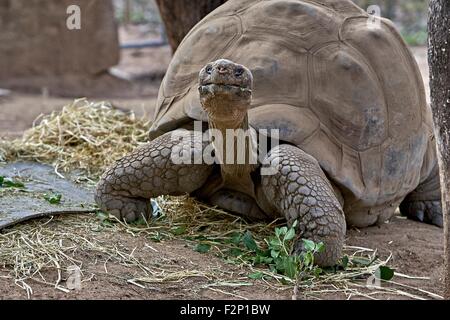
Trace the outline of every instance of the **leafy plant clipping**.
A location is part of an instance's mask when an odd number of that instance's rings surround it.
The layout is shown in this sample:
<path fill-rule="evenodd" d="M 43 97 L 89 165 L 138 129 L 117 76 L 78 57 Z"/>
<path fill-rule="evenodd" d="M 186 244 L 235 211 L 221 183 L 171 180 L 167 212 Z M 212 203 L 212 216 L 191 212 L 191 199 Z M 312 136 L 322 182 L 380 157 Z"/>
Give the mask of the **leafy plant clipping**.
<path fill-rule="evenodd" d="M 60 204 L 62 196 L 61 194 L 53 193 L 51 194 L 44 194 L 44 199 L 51 204 Z"/>
<path fill-rule="evenodd" d="M 25 185 L 21 182 L 10 179 L 3 176 L 0 176 L 0 187 L 5 188 L 25 188 Z"/>
<path fill-rule="evenodd" d="M 303 249 L 300 254 L 295 251 L 295 244 L 297 240 L 295 229 L 297 225 L 297 220 L 289 227 L 275 228 L 275 235 L 265 240 L 267 248 L 262 250 L 253 239 L 250 232 L 246 232 L 242 239 L 242 241 L 248 250 L 252 251 L 254 255 L 251 262 L 255 265 L 267 265 L 273 273 L 280 274 L 294 280 L 307 278 L 313 276 L 319 276 L 323 270 L 314 264 L 314 256 L 318 253 L 322 253 L 325 247 L 322 242 L 316 244 L 310 240 L 302 239 Z M 253 279 L 259 279 L 263 278 L 264 274 L 260 272 L 254 272 L 248 276 Z"/>

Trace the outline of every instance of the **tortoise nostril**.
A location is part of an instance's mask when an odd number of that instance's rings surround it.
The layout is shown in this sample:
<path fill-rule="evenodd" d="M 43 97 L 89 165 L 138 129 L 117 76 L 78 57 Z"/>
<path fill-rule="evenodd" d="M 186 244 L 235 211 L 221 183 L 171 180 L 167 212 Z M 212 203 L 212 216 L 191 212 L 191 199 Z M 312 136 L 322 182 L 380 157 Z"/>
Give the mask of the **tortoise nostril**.
<path fill-rule="evenodd" d="M 218 67 L 218 73 L 220 74 L 224 74 L 228 72 L 227 68 L 223 67 Z"/>

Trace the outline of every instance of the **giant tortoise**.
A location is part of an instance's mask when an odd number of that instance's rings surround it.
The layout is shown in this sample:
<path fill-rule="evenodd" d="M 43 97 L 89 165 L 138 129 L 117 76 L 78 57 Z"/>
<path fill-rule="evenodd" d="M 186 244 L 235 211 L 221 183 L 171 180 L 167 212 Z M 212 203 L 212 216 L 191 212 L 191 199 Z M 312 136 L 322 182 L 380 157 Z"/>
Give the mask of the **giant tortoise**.
<path fill-rule="evenodd" d="M 296 251 L 301 252 L 303 238 L 325 242 L 325 251 L 317 256 L 317 264 L 324 266 L 334 265 L 341 255 L 347 226 L 363 227 L 381 223 L 392 217 L 398 206 L 404 215 L 424 222 L 442 225 L 439 179 L 431 117 L 418 67 L 410 51 L 390 21 L 382 18 L 374 18 L 348 0 L 230 0 L 199 22 L 186 37 L 176 52 L 161 86 L 153 125 L 150 131 L 151 142 L 120 160 L 105 172 L 97 187 L 96 200 L 101 209 L 128 221 L 151 215 L 150 198 L 165 195 L 190 194 L 212 204 L 252 219 L 286 218 L 288 225 L 297 220 L 298 237 Z M 217 134 L 232 135 L 229 144 Z M 231 152 L 234 147 L 243 145 L 244 151 Z M 205 161 L 205 154 L 212 156 L 214 161 Z M 243 131 L 245 143 L 240 144 Z"/>

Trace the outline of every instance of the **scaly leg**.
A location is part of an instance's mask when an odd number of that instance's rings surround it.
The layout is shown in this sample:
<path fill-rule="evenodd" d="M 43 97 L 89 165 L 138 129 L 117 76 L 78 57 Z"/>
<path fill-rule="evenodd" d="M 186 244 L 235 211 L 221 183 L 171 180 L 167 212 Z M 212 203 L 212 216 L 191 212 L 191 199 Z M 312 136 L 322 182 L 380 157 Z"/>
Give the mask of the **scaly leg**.
<path fill-rule="evenodd" d="M 290 145 L 281 145 L 271 150 L 264 161 L 263 166 L 269 165 L 277 170 L 274 175 L 262 175 L 262 189 L 268 201 L 275 207 L 279 214 L 285 215 L 289 225 L 298 220 L 298 235 L 296 251 L 300 253 L 303 249 L 302 238 L 325 243 L 325 251 L 316 256 L 316 263 L 321 266 L 333 266 L 341 256 L 346 230 L 346 224 L 344 214 L 331 185 L 315 159 L 298 148 Z"/>
<path fill-rule="evenodd" d="M 204 144 L 199 140 L 194 140 L 194 135 L 192 131 L 182 130 L 175 130 L 159 137 L 147 144 L 138 148 L 130 154 L 119 160 L 104 173 L 97 186 L 95 199 L 100 209 L 128 222 L 133 221 L 142 217 L 148 218 L 151 213 L 150 203 L 149 199 L 162 195 L 178 195 L 189 194 L 202 186 L 213 170 L 212 166 L 205 164 L 175 164 L 172 157 L 183 152 L 193 158 L 203 152 Z"/>

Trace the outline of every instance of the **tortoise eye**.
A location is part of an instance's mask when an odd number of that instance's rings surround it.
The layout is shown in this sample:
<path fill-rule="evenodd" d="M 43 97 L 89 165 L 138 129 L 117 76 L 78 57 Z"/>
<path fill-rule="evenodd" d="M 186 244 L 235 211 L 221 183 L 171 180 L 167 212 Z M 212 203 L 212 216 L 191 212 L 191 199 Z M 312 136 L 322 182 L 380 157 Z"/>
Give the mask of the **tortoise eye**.
<path fill-rule="evenodd" d="M 207 74 L 211 74 L 212 72 L 212 67 L 211 66 L 207 66 L 205 70 Z"/>
<path fill-rule="evenodd" d="M 240 67 L 238 67 L 235 71 L 235 76 L 238 77 L 242 76 L 243 72 L 244 74 L 244 69 Z"/>

